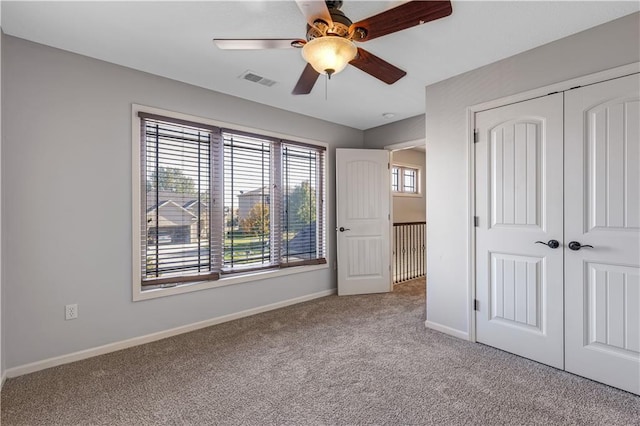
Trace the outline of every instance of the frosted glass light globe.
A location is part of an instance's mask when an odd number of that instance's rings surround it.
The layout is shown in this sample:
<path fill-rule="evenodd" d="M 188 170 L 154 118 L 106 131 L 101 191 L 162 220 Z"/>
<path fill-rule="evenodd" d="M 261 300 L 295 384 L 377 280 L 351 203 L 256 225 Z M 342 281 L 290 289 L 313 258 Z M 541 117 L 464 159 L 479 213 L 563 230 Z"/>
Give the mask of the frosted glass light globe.
<path fill-rule="evenodd" d="M 310 40 L 302 47 L 302 56 L 318 73 L 331 75 L 342 71 L 350 61 L 354 59 L 357 53 L 357 48 L 354 43 L 347 39 L 335 36 L 325 36 Z"/>

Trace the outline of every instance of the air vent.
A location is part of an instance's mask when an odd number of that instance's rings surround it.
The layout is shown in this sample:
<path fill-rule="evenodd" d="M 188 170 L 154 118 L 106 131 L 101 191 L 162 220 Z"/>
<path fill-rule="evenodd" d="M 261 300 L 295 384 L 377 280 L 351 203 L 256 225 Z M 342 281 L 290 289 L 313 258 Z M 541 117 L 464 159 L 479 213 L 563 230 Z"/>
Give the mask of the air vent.
<path fill-rule="evenodd" d="M 277 82 L 273 80 L 263 77 L 251 71 L 247 70 L 238 78 L 240 78 L 256 83 L 269 87 L 270 87 L 276 84 Z"/>

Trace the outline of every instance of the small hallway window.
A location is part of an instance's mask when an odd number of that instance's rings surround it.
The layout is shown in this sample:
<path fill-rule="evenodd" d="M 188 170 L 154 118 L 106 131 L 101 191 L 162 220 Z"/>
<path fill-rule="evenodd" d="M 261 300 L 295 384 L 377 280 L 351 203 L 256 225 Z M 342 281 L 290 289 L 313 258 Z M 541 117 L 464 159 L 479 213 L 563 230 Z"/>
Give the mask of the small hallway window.
<path fill-rule="evenodd" d="M 393 193 L 400 194 L 414 194 L 416 195 L 420 193 L 419 182 L 419 170 L 415 168 L 398 165 L 393 165 L 392 170 L 391 188 Z"/>

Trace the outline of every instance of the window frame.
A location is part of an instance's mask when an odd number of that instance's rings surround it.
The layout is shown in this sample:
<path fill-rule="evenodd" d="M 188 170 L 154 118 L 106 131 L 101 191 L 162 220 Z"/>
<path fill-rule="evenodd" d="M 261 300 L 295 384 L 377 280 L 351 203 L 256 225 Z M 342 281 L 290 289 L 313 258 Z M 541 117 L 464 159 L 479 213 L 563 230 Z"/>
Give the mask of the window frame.
<path fill-rule="evenodd" d="M 328 242 L 328 219 L 327 214 L 330 210 L 330 198 L 327 191 L 328 178 L 327 174 L 329 153 L 328 144 L 314 140 L 296 137 L 276 132 L 272 132 L 220 121 L 132 103 L 132 138 L 131 142 L 132 152 L 132 274 L 132 295 L 133 301 L 138 301 L 208 289 L 273 278 L 294 274 L 327 269 L 331 252 Z M 142 237 L 141 198 L 143 192 L 141 174 L 141 160 L 142 156 L 140 143 L 142 134 L 141 120 L 138 116 L 139 112 L 166 117 L 179 121 L 193 122 L 222 129 L 262 136 L 266 139 L 278 139 L 325 150 L 324 159 L 318 172 L 324 176 L 324 185 L 322 189 L 324 197 L 323 220 L 323 233 L 324 263 L 297 265 L 284 265 L 277 267 L 238 271 L 231 274 L 221 274 L 219 279 L 215 280 L 194 281 L 182 283 L 178 282 L 145 288 L 142 287 L 141 258 L 142 249 L 140 243 Z M 212 221 L 211 228 L 216 225 Z"/>
<path fill-rule="evenodd" d="M 391 175 L 393 175 L 393 169 L 395 168 L 399 169 L 398 180 L 398 191 L 393 190 L 393 181 L 390 182 L 390 189 L 394 197 L 422 197 L 422 190 L 421 183 L 422 171 L 420 166 L 412 164 L 403 163 L 399 163 L 393 162 L 391 165 Z M 416 192 L 404 192 L 404 170 L 412 170 L 416 172 Z"/>

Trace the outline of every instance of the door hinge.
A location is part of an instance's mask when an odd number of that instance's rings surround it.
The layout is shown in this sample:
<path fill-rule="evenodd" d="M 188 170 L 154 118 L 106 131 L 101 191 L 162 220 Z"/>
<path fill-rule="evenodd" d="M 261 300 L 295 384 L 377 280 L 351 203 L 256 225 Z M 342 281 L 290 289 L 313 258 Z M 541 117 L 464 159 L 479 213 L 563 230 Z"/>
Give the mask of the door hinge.
<path fill-rule="evenodd" d="M 388 214 L 388 219 L 390 222 L 390 214 Z"/>
<path fill-rule="evenodd" d="M 390 168 L 390 163 L 388 163 L 388 171 Z"/>
<path fill-rule="evenodd" d="M 474 137 L 473 135 L 474 143 L 478 143 L 479 141 L 479 133 L 477 129 L 475 129 L 474 132 Z"/>
<path fill-rule="evenodd" d="M 474 227 L 478 227 L 479 225 L 479 218 L 478 216 L 474 216 Z"/>
<path fill-rule="evenodd" d="M 474 299 L 473 304 L 473 310 L 475 311 L 479 311 L 479 303 L 478 299 Z"/>

